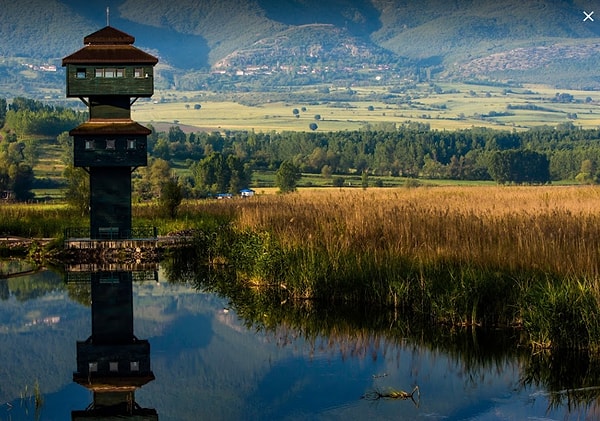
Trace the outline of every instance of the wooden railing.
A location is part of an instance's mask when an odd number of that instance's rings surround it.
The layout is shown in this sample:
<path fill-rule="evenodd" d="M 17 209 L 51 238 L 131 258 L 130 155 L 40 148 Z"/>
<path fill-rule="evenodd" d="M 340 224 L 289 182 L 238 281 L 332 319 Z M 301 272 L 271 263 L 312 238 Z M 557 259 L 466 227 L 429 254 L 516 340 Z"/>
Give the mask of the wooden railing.
<path fill-rule="evenodd" d="M 143 239 L 157 239 L 158 235 L 157 228 L 152 226 L 142 226 L 138 227 L 134 227 L 129 230 L 122 230 L 117 227 L 101 227 L 92 235 L 90 227 L 67 227 L 64 232 L 65 236 L 65 239 L 85 239 L 108 240 L 120 240 Z"/>

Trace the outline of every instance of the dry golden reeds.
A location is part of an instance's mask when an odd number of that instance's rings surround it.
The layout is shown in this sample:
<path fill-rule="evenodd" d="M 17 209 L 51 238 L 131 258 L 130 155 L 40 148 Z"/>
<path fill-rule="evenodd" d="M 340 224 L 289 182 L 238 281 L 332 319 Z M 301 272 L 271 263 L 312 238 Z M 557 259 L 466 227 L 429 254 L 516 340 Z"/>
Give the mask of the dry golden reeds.
<path fill-rule="evenodd" d="M 281 242 L 284 247 L 323 247 L 330 253 L 370 254 L 377 256 L 403 255 L 426 263 L 440 259 L 472 263 L 486 267 L 495 266 L 514 269 L 525 268 L 545 271 L 566 276 L 574 274 L 596 278 L 600 272 L 598 254 L 600 247 L 600 189 L 593 187 L 434 187 L 413 189 L 325 190 L 311 190 L 291 195 L 270 195 L 258 197 L 252 200 L 220 202 L 210 206 L 230 207 L 238 227 L 272 232 Z"/>
<path fill-rule="evenodd" d="M 290 195 L 265 195 L 248 200 L 217 201 L 201 204 L 202 212 L 215 215 L 224 214 L 232 216 L 234 230 L 245 233 L 234 257 L 247 276 L 255 280 L 264 278 L 265 284 L 285 284 L 287 294 L 294 298 L 368 303 L 393 307 L 439 323 L 458 325 L 525 325 L 533 341 L 543 342 L 543 346 L 600 346 L 600 319 L 595 316 L 600 308 L 600 268 L 598 256 L 600 249 L 600 189 L 593 187 L 539 187 L 426 187 L 407 189 L 375 189 L 309 190 Z M 266 241 L 250 233 L 268 233 Z M 562 320 L 559 314 L 568 314 L 568 320 Z M 571 303 L 568 313 L 563 307 Z"/>

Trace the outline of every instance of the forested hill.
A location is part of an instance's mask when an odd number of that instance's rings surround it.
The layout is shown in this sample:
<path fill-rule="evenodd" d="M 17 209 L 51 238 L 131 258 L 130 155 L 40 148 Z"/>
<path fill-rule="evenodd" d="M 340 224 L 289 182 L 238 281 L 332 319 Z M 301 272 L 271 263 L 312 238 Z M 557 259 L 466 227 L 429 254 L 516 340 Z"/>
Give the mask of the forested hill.
<path fill-rule="evenodd" d="M 600 8 L 596 20 L 584 22 L 584 11 L 591 11 L 588 0 L 559 1 L 555 0 L 524 1 L 520 0 L 221 0 L 101 0 L 21 0 L 17 2 L 5 2 L 0 10 L 0 58 L 23 57 L 58 65 L 61 58 L 81 47 L 84 36 L 106 25 L 106 7 L 110 7 L 110 24 L 135 36 L 137 45 L 158 55 L 162 65 L 174 72 L 190 72 L 196 70 L 242 70 L 264 66 L 271 69 L 275 66 L 321 65 L 357 68 L 358 64 L 393 65 L 396 71 L 403 68 L 426 68 L 437 77 L 454 78 L 506 78 L 536 82 L 578 83 L 580 87 L 596 87 L 600 47 Z"/>

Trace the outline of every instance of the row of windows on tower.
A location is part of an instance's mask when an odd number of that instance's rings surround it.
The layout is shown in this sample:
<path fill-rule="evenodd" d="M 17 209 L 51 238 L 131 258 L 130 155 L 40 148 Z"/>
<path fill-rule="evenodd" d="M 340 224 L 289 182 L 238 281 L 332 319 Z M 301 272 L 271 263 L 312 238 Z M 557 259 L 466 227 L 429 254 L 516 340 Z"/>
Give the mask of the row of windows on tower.
<path fill-rule="evenodd" d="M 94 150 L 99 149 L 112 150 L 116 150 L 116 143 L 117 143 L 116 139 L 106 139 L 105 141 L 89 140 L 85 140 L 85 150 Z M 128 150 L 135 150 L 137 146 L 136 139 L 126 139 L 126 146 Z"/>
<path fill-rule="evenodd" d="M 95 68 L 94 74 L 96 78 L 124 78 L 126 74 L 125 68 L 119 68 L 110 67 L 106 68 Z M 141 78 L 148 77 L 148 74 L 145 74 L 143 68 L 133 68 L 133 78 Z M 86 68 L 77 68 L 76 73 L 76 79 L 86 79 Z"/>
<path fill-rule="evenodd" d="M 129 372 L 139 372 L 140 370 L 139 361 L 130 361 L 129 364 Z M 109 371 L 115 373 L 119 372 L 119 361 L 109 361 Z M 89 362 L 88 367 L 89 373 L 94 373 L 98 372 L 98 362 Z"/>

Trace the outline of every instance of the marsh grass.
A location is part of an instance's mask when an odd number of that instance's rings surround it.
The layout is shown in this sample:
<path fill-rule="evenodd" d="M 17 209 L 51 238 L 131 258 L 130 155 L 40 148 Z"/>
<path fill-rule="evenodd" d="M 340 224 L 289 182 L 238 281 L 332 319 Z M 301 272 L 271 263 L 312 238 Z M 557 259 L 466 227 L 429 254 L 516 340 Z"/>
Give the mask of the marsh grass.
<path fill-rule="evenodd" d="M 47 238 L 63 236 L 64 228 L 70 226 L 85 226 L 90 222 L 66 205 L 62 204 L 2 204 L 0 207 L 0 236 L 10 235 L 31 238 Z"/>
<path fill-rule="evenodd" d="M 273 233 L 281 242 L 284 248 L 319 248 L 326 251 L 334 266 L 340 259 L 368 255 L 375 261 L 385 261 L 394 256 L 408 257 L 419 265 L 429 266 L 446 261 L 465 263 L 482 268 L 499 268 L 515 270 L 534 270 L 566 276 L 573 275 L 597 278 L 600 273 L 600 263 L 597 255 L 600 247 L 600 194 L 594 187 L 544 187 L 528 188 L 478 187 L 425 188 L 378 190 L 321 190 L 303 194 L 258 197 L 255 201 L 234 202 L 237 226 Z"/>
<path fill-rule="evenodd" d="M 524 328 L 533 344 L 542 348 L 565 347 L 600 348 L 600 212 L 600 189 L 593 187 L 519 187 L 458 186 L 375 189 L 302 189 L 293 195 L 261 194 L 249 199 L 189 201 L 182 204 L 175 219 L 164 218 L 156 204 L 134 204 L 134 224 L 158 226 L 160 235 L 189 232 L 206 262 L 230 265 L 236 269 L 237 279 L 252 285 L 260 294 L 261 289 L 275 289 L 287 299 L 337 303 L 367 303 L 373 307 L 389 308 L 418 317 L 423 321 L 456 326 L 518 326 Z M 0 233 L 37 237 L 60 236 L 65 226 L 85 226 L 89 222 L 65 206 L 12 205 L 0 207 Z"/>
<path fill-rule="evenodd" d="M 268 195 L 245 201 L 210 202 L 202 205 L 202 212 L 231 215 L 236 232 L 269 233 L 256 237 L 241 236 L 238 250 L 248 248 L 244 264 L 231 254 L 243 278 L 252 279 L 252 283 L 284 287 L 291 298 L 335 302 L 367 302 L 377 306 L 391 306 L 437 323 L 453 325 L 521 326 L 531 333 L 531 342 L 543 347 L 578 347 L 597 348 L 600 344 L 600 323 L 596 315 L 599 309 L 600 193 L 595 187 L 421 187 L 412 189 L 316 190 L 289 195 Z"/>
<path fill-rule="evenodd" d="M 36 380 L 33 386 L 30 391 L 28 385 L 25 385 L 24 389 L 20 393 L 20 403 L 25 409 L 27 415 L 29 411 L 29 405 L 33 404 L 35 412 L 35 419 L 39 419 L 39 418 L 44 401 L 43 397 L 38 380 Z"/>
<path fill-rule="evenodd" d="M 521 308 L 525 327 L 530 334 L 532 343 L 537 347 L 549 348 L 559 344 L 567 348 L 591 348 L 597 347 L 600 339 L 600 320 L 598 300 L 599 295 L 595 282 L 591 282 L 587 279 L 570 278 L 568 279 L 550 279 L 534 284 L 523 293 Z"/>
<path fill-rule="evenodd" d="M 380 308 L 364 303 L 336 303 L 311 300 L 290 300 L 286 291 L 280 288 L 264 293 L 239 280 L 234 267 L 219 270 L 197 258 L 188 250 L 181 249 L 162 264 L 168 281 L 177 283 L 186 282 L 201 291 L 215 293 L 226 298 L 229 311 L 218 314 L 218 318 L 240 320 L 248 329 L 264 331 L 267 339 L 278 346 L 294 346 L 300 337 L 311 351 L 337 358 L 370 358 L 374 360 L 383 357 L 388 361 L 405 364 L 416 361 L 410 357 L 416 348 L 447 355 L 452 365 L 470 385 L 486 383 L 490 372 L 502 372 L 517 360 L 521 375 L 517 387 L 529 390 L 547 390 L 550 405 L 560 407 L 568 404 L 572 408 L 588 408 L 590 404 L 596 407 L 600 390 L 597 385 L 599 355 L 588 350 L 558 349 L 550 351 L 537 349 L 533 352 L 525 346 L 528 340 L 522 329 L 487 329 L 473 326 L 457 328 L 422 320 L 409 313 Z M 389 383 L 385 372 L 373 373 L 373 388 L 386 386 L 408 386 L 403 383 Z"/>

